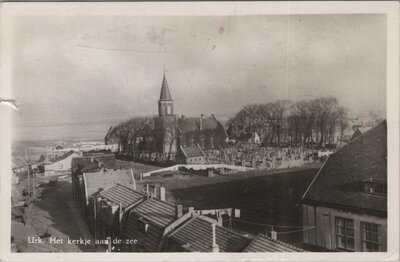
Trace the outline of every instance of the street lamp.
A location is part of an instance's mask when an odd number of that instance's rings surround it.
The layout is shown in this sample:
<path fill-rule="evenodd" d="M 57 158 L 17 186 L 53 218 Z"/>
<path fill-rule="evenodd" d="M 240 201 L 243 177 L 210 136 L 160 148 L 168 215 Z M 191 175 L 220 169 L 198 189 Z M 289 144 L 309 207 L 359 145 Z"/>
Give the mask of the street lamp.
<path fill-rule="evenodd" d="M 96 236 L 97 232 L 97 209 L 96 211 L 97 205 L 97 199 L 93 196 L 89 196 L 88 198 L 88 202 L 90 198 L 93 198 L 94 212 L 94 236 L 95 244 L 94 242 L 95 248 L 96 249 L 97 249 L 96 240 L 97 234 Z"/>

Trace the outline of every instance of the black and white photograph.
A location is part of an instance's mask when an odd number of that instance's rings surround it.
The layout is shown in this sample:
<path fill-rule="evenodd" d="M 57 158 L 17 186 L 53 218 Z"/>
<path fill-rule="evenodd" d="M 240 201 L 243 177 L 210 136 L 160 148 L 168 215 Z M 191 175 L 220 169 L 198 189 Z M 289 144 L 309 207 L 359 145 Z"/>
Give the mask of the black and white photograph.
<path fill-rule="evenodd" d="M 2 39 L 1 62 L 0 110 L 9 122 L 9 150 L 2 154 L 8 164 L 1 169 L 2 203 L 6 202 L 7 215 L 0 221 L 7 221 L 7 253 L 14 257 L 21 253 L 58 253 L 93 253 L 132 254 L 127 258 L 134 259 L 138 253 L 154 254 L 164 252 L 158 259 L 188 253 L 210 253 L 210 257 L 222 253 L 247 253 L 247 258 L 269 259 L 270 253 L 284 254 L 291 259 L 312 253 L 323 255 L 365 254 L 378 260 L 398 259 L 398 158 L 398 27 L 398 4 L 373 2 L 350 5 L 348 9 L 322 3 L 204 3 L 138 3 L 88 3 L 82 5 L 71 3 L 31 3 L 25 8 L 16 4 L 4 4 L 1 32 L 8 40 Z M 235 260 L 235 255 L 228 255 L 225 260 Z"/>

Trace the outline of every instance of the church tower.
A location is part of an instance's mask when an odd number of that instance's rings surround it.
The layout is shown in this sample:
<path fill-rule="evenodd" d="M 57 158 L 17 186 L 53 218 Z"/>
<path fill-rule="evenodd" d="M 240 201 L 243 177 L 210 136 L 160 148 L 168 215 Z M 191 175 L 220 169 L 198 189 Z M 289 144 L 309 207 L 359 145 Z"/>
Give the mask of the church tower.
<path fill-rule="evenodd" d="M 177 123 L 176 114 L 174 116 L 173 103 L 165 74 L 164 71 L 163 81 L 162 81 L 160 97 L 158 103 L 158 116 L 155 120 L 156 130 L 156 144 L 157 152 L 164 154 L 168 158 L 176 153 L 177 149 L 177 133 L 176 129 L 177 127 Z"/>
<path fill-rule="evenodd" d="M 173 109 L 173 100 L 172 100 L 167 81 L 165 74 L 165 71 L 164 74 L 162 85 L 161 88 L 160 98 L 158 102 L 158 108 L 159 116 L 162 117 L 166 116 L 170 116 L 174 114 Z"/>

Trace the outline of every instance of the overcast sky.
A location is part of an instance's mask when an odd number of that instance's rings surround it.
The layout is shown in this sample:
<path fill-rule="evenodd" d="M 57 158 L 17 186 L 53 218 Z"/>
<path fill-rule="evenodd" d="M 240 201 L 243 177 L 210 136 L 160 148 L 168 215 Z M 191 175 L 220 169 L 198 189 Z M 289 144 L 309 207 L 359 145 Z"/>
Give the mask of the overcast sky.
<path fill-rule="evenodd" d="M 164 66 L 175 107 L 175 113 L 189 115 L 212 114 L 221 115 L 231 115 L 247 104 L 264 103 L 282 99 L 306 99 L 332 95 L 337 97 L 340 103 L 354 112 L 373 110 L 386 111 L 386 24 L 384 15 L 304 15 L 298 16 L 260 15 L 233 17 L 88 17 L 23 17 L 15 22 L 13 40 L 13 95 L 21 106 L 18 119 L 25 121 L 38 120 L 47 121 L 69 121 L 76 118 L 87 119 L 94 117 L 123 117 L 156 114 Z"/>

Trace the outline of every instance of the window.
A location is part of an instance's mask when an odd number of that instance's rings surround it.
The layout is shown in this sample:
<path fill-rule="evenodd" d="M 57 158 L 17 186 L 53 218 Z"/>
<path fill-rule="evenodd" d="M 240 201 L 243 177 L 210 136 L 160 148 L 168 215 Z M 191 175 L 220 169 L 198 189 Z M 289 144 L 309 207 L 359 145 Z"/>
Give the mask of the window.
<path fill-rule="evenodd" d="M 361 233 L 362 251 L 372 252 L 379 251 L 380 251 L 381 240 L 380 233 L 380 227 L 378 224 L 363 222 L 361 222 Z"/>
<path fill-rule="evenodd" d="M 350 219 L 340 218 L 342 217 L 336 217 L 335 219 L 336 247 L 340 249 L 343 249 L 349 251 L 354 251 L 354 221 Z"/>
<path fill-rule="evenodd" d="M 171 106 L 169 105 L 167 105 L 167 115 L 170 115 L 171 113 Z"/>
<path fill-rule="evenodd" d="M 364 184 L 364 192 L 369 194 L 382 195 L 387 195 L 387 185 L 383 183 L 375 183 L 367 182 L 365 183 Z"/>
<path fill-rule="evenodd" d="M 214 148 L 214 136 L 211 136 L 210 139 L 210 144 L 211 148 Z"/>
<path fill-rule="evenodd" d="M 200 142 L 201 146 L 200 144 L 201 148 L 203 148 L 204 150 L 205 146 L 205 138 L 203 135 L 200 140 Z"/>

